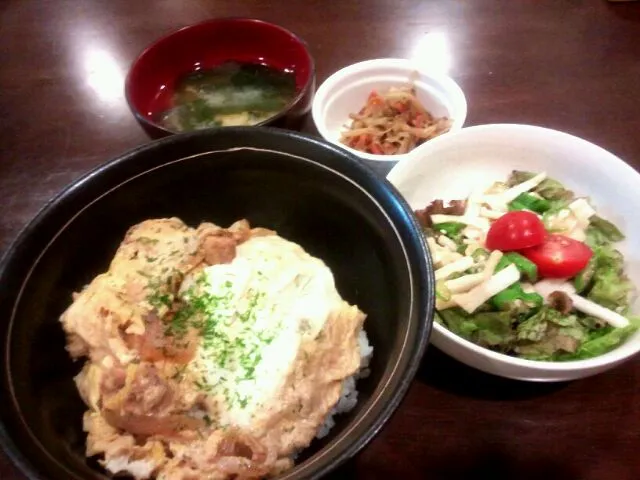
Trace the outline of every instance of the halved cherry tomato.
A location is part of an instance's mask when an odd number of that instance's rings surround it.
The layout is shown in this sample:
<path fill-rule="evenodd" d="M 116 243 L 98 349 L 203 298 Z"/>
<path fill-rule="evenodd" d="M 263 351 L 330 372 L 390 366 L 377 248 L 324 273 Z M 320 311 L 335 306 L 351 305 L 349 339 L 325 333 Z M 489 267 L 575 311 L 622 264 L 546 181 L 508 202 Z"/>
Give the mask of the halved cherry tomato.
<path fill-rule="evenodd" d="M 494 250 L 509 251 L 522 249 L 535 246 L 542 243 L 547 235 L 543 223 L 534 213 L 526 211 L 512 211 L 503 215 L 492 224 L 487 234 L 486 243 L 487 248 Z"/>
<path fill-rule="evenodd" d="M 584 243 L 562 235 L 554 234 L 548 236 L 542 244 L 529 248 L 520 251 L 521 254 L 537 265 L 539 275 L 543 277 L 562 278 L 569 278 L 573 277 L 586 267 L 589 261 L 593 255 L 593 251 Z"/>

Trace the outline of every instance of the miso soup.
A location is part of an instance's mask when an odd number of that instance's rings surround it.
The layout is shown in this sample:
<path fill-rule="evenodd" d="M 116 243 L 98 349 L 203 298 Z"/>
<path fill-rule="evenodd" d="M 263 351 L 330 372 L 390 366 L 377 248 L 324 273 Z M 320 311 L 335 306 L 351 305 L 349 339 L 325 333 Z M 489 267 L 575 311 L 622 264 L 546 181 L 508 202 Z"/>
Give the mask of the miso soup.
<path fill-rule="evenodd" d="M 253 125 L 260 123 L 276 115 L 292 101 L 296 94 L 295 76 L 293 72 L 279 70 L 262 64 L 240 63 L 230 61 L 211 69 L 195 71 L 177 80 L 172 100 L 173 107 L 160 115 L 160 123 L 169 130 L 181 132 L 219 126 L 230 126 Z"/>

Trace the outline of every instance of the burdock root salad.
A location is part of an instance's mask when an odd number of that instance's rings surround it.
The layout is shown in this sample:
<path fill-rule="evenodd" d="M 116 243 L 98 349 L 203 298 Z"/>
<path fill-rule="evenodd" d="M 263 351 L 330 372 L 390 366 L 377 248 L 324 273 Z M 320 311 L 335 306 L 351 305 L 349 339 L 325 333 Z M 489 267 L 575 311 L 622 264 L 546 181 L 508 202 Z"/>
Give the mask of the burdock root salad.
<path fill-rule="evenodd" d="M 67 349 L 74 359 L 84 359 L 84 366 L 76 379 L 77 387 L 88 408 L 84 416 L 87 456 L 96 456 L 110 474 L 167 480 L 263 478 L 291 469 L 296 454 L 318 436 L 324 436 L 333 424 L 332 415 L 350 410 L 357 402 L 356 379 L 366 374 L 372 351 L 363 328 L 365 313 L 340 298 L 331 269 L 300 246 L 264 228 L 252 228 L 244 219 L 225 229 L 206 222 L 192 229 L 176 218 L 147 220 L 130 228 L 106 272 L 98 276 L 78 294 L 60 320 L 67 334 Z"/>
<path fill-rule="evenodd" d="M 598 215 L 587 197 L 579 197 L 545 174 L 514 171 L 505 182 L 496 182 L 488 189 L 474 192 L 466 199 L 445 203 L 439 199 L 416 213 L 423 227 L 435 266 L 437 321 L 452 332 L 480 346 L 502 353 L 531 360 L 558 361 L 586 359 L 601 355 L 622 344 L 640 325 L 638 318 L 629 315 L 634 286 L 625 273 L 623 256 L 615 247 L 625 237 L 615 225 Z"/>

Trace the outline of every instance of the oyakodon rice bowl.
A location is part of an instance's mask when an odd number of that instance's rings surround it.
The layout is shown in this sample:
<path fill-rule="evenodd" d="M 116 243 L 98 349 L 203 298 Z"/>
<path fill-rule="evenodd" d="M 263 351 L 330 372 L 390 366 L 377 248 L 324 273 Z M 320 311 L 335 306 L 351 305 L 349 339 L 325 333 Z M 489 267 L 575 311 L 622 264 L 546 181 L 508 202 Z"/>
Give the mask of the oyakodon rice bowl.
<path fill-rule="evenodd" d="M 67 335 L 67 348 L 73 359 L 87 358 L 75 382 L 88 408 L 84 416 L 84 430 L 88 433 L 86 456 L 100 456 L 102 464 L 109 473 L 167 480 L 253 478 L 275 475 L 292 467 L 294 456 L 317 436 L 324 436 L 333 424 L 332 415 L 352 409 L 357 401 L 356 379 L 366 374 L 372 350 L 362 326 L 366 315 L 340 298 L 331 270 L 321 261 L 268 229 L 253 228 L 243 219 L 226 229 L 207 222 L 193 230 L 177 218 L 147 220 L 129 229 L 107 272 L 98 276 L 78 294 L 60 319 Z"/>

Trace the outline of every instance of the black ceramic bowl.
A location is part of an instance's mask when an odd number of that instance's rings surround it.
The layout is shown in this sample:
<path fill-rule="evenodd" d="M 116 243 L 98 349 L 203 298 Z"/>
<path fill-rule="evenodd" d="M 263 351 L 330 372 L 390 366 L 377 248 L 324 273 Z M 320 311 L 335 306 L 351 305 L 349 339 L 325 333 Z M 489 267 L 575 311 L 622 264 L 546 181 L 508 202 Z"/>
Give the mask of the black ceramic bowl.
<path fill-rule="evenodd" d="M 71 301 L 71 294 L 105 269 L 129 226 L 148 218 L 177 216 L 193 226 L 205 220 L 225 225 L 245 216 L 254 225 L 272 228 L 324 260 L 334 272 L 340 294 L 369 314 L 365 326 L 375 349 L 370 377 L 359 382 L 360 400 L 352 412 L 339 418 L 330 436 L 308 448 L 291 471 L 281 477 L 286 479 L 319 478 L 359 451 L 376 434 L 398 406 L 412 380 L 428 340 L 432 322 L 434 282 L 425 244 L 410 209 L 391 185 L 374 174 L 350 154 L 327 143 L 297 134 L 271 129 L 250 127 L 221 129 L 174 136 L 143 146 L 94 170 L 54 198 L 23 231 L 0 262 L 0 333 L 3 364 L 0 395 L 0 439 L 6 451 L 30 478 L 64 480 L 106 478 L 94 460 L 85 460 L 81 418 L 85 408 L 71 379 L 81 365 L 70 362 L 58 318 Z"/>

